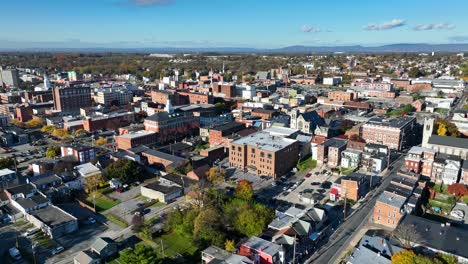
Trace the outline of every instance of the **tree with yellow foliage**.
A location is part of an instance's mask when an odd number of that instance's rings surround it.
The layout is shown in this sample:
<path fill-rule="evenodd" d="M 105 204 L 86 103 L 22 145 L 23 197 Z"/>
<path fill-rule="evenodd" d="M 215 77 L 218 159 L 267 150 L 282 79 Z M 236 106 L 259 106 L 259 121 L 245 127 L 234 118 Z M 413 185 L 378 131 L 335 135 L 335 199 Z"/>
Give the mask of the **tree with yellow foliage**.
<path fill-rule="evenodd" d="M 47 126 L 43 126 L 41 129 L 41 132 L 49 134 L 52 134 L 55 129 L 56 129 L 58 128 L 54 125 L 45 125 Z"/>
<path fill-rule="evenodd" d="M 52 136 L 59 137 L 59 138 L 63 138 L 69 136 L 68 131 L 65 129 L 56 129 L 52 132 Z"/>
<path fill-rule="evenodd" d="M 25 123 L 26 127 L 29 128 L 37 128 L 43 126 L 45 124 L 45 120 L 41 118 L 37 117 L 32 117 L 34 118 L 30 120 Z"/>
<path fill-rule="evenodd" d="M 106 145 L 108 141 L 107 140 L 106 138 L 102 137 L 98 138 L 97 140 L 95 140 L 94 144 L 97 146 L 101 146 Z"/>

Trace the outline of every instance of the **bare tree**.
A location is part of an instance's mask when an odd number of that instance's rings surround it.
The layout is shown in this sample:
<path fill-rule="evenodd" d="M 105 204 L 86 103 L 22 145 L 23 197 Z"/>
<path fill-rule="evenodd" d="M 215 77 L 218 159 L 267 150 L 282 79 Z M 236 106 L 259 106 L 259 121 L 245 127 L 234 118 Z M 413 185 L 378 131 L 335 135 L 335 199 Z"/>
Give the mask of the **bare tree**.
<path fill-rule="evenodd" d="M 417 231 L 415 226 L 413 225 L 404 225 L 400 224 L 392 233 L 392 237 L 394 237 L 400 243 L 403 248 L 409 249 L 415 246 L 421 242 L 421 237 Z"/>

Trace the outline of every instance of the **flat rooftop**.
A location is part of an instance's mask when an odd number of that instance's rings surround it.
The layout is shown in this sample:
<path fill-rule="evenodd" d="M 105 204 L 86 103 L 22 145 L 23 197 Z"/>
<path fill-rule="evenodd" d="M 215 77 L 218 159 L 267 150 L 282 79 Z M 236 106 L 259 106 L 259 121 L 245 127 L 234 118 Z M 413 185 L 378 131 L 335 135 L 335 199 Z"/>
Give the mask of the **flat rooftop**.
<path fill-rule="evenodd" d="M 393 118 L 387 119 L 380 117 L 375 117 L 370 119 L 368 123 L 369 124 L 373 125 L 377 125 L 389 127 L 398 128 L 400 129 L 404 127 L 408 124 L 416 119 L 415 117 L 405 116 L 404 116 L 400 118 Z"/>
<path fill-rule="evenodd" d="M 383 192 L 376 201 L 398 208 L 402 208 L 406 200 L 406 198 L 404 198 L 398 195 L 391 193 L 387 192 Z"/>
<path fill-rule="evenodd" d="M 30 214 L 37 218 L 48 226 L 52 227 L 66 223 L 72 221 L 76 221 L 77 219 L 64 211 L 54 206 L 50 205 L 48 206 L 43 208 L 32 212 Z"/>
<path fill-rule="evenodd" d="M 141 137 L 153 134 L 155 134 L 155 132 L 148 131 L 142 130 L 143 131 L 139 131 L 122 135 L 121 135 L 117 137 L 123 138 L 127 138 L 132 139 Z"/>
<path fill-rule="evenodd" d="M 234 144 L 241 145 L 245 145 L 256 146 L 261 149 L 268 151 L 275 152 L 285 148 L 298 141 L 297 140 L 276 136 L 270 135 L 269 133 L 261 131 L 247 136 L 239 139 L 232 142 Z"/>

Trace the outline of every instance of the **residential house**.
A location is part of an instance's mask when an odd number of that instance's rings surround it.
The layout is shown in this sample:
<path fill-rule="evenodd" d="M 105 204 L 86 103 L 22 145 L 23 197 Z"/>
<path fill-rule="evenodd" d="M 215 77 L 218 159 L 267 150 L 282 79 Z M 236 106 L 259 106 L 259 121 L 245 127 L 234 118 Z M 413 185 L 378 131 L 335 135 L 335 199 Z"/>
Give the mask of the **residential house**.
<path fill-rule="evenodd" d="M 74 264 L 100 264 L 101 262 L 101 261 L 98 255 L 92 251 L 90 250 L 84 250 L 86 251 L 81 251 L 73 258 L 74 262 Z"/>
<path fill-rule="evenodd" d="M 16 171 L 11 170 L 7 168 L 0 170 L 0 189 L 4 189 L 10 186 L 18 183 L 18 180 Z"/>
<path fill-rule="evenodd" d="M 282 264 L 286 263 L 284 253 L 283 247 L 279 245 L 261 238 L 253 236 L 249 238 L 245 241 L 241 243 L 238 254 L 247 257 L 256 263 L 261 264 Z"/>
<path fill-rule="evenodd" d="M 210 246 L 201 252 L 202 262 L 202 264 L 210 264 L 208 263 L 217 264 L 254 264 L 254 262 L 248 258 L 244 256 L 238 255 L 227 251 L 218 247 L 214 246 Z"/>
<path fill-rule="evenodd" d="M 361 239 L 359 243 L 356 248 L 354 248 L 351 254 L 347 259 L 346 264 L 391 264 L 391 260 L 392 256 L 402 251 L 402 248 L 393 244 L 390 240 L 374 231 L 368 231 Z"/>
<path fill-rule="evenodd" d="M 340 166 L 343 168 L 357 168 L 359 165 L 361 161 L 362 151 L 351 149 L 345 149 L 347 150 L 343 150 L 341 154 L 341 161 Z"/>
<path fill-rule="evenodd" d="M 91 246 L 91 251 L 99 255 L 101 259 L 105 260 L 106 259 L 115 255 L 118 253 L 118 249 L 117 244 L 112 238 L 106 237 L 100 237 L 95 240 L 95 241 Z"/>
<path fill-rule="evenodd" d="M 459 182 L 460 173 L 462 168 L 462 160 L 458 156 L 441 153 L 439 153 L 436 157 L 433 163 L 433 166 L 431 178 L 433 181 L 438 183 L 442 182 L 447 185 Z"/>

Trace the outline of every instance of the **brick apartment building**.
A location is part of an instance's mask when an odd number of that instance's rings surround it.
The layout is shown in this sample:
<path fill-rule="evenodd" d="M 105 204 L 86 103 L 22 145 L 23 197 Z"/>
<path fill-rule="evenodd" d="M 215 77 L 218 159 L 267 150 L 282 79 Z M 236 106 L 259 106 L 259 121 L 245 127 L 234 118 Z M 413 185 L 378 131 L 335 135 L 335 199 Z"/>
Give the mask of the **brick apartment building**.
<path fill-rule="evenodd" d="M 230 123 L 224 124 L 209 128 L 209 142 L 210 146 L 213 146 L 223 144 L 228 145 L 226 141 L 228 137 L 246 128 L 244 124 L 242 123 L 232 122 Z"/>
<path fill-rule="evenodd" d="M 24 105 L 24 104 L 15 107 L 16 115 L 16 119 L 20 122 L 26 122 L 32 119 L 33 117 L 33 110 L 31 106 L 29 105 Z"/>
<path fill-rule="evenodd" d="M 356 173 L 351 173 L 351 174 L 344 176 L 340 179 L 340 191 L 341 197 L 345 197 L 350 200 L 357 201 L 366 194 L 369 189 L 369 176 L 364 174 Z"/>
<path fill-rule="evenodd" d="M 230 166 L 240 168 L 251 172 L 260 175 L 270 176 L 276 178 L 285 174 L 295 167 L 299 157 L 299 143 L 297 140 L 286 138 L 279 136 L 273 136 L 266 132 L 258 132 L 231 142 L 229 148 L 229 158 Z"/>
<path fill-rule="evenodd" d="M 408 79 L 391 79 L 391 83 L 393 83 L 394 87 L 400 88 L 400 87 L 406 90 L 410 87 L 411 83 L 412 82 Z"/>
<path fill-rule="evenodd" d="M 179 104 L 178 95 L 175 90 L 171 90 L 167 89 L 169 90 L 157 90 L 151 91 L 151 95 L 152 101 L 153 103 L 162 104 L 166 104 L 168 100 L 170 100 L 172 105 L 177 105 Z"/>
<path fill-rule="evenodd" d="M 80 108 L 84 108 L 92 106 L 91 95 L 91 88 L 83 86 L 72 86 L 70 87 L 57 87 L 53 88 L 53 94 L 54 106 L 55 110 L 62 112 L 62 115 L 71 114 L 77 114 L 80 112 Z"/>
<path fill-rule="evenodd" d="M 319 164 L 327 164 L 331 167 L 336 167 L 340 165 L 341 159 L 341 152 L 346 149 L 347 142 L 348 141 L 336 138 L 328 139 L 317 147 L 317 160 Z"/>
<path fill-rule="evenodd" d="M 363 139 L 368 143 L 382 144 L 387 146 L 392 149 L 399 150 L 409 145 L 411 140 L 413 137 L 414 127 L 416 123 L 416 117 L 405 116 L 398 119 L 385 119 L 378 117 L 372 118 L 365 124 L 361 128 L 360 134 Z"/>
<path fill-rule="evenodd" d="M 193 113 L 174 113 L 160 112 L 146 118 L 144 122 L 145 130 L 147 131 L 158 132 L 161 142 L 165 142 L 168 140 L 182 138 L 188 135 L 194 134 L 198 133 L 198 130 L 200 126 L 199 117 L 193 116 Z"/>
<path fill-rule="evenodd" d="M 337 101 L 341 101 L 345 102 L 349 101 L 353 101 L 357 99 L 357 93 L 348 92 L 342 91 L 330 91 L 332 92 L 328 92 L 328 98 Z"/>
<path fill-rule="evenodd" d="M 53 101 L 53 95 L 51 90 L 48 90 L 44 91 L 25 91 L 24 96 L 25 100 L 29 102 L 31 102 L 40 103 Z"/>
<path fill-rule="evenodd" d="M 134 122 L 134 112 L 122 112 L 120 113 L 115 113 L 107 114 L 99 116 L 87 117 L 83 122 L 83 129 L 89 132 L 94 132 L 98 130 L 116 130 L 122 126 L 126 126 Z"/>
<path fill-rule="evenodd" d="M 69 156 L 73 156 L 78 162 L 82 164 L 90 161 L 94 159 L 96 155 L 94 147 L 87 146 L 80 144 L 70 144 L 72 145 L 61 146 L 61 157 Z"/>
<path fill-rule="evenodd" d="M 373 219 L 374 223 L 380 224 L 392 228 L 396 228 L 403 216 L 405 215 L 404 210 L 404 205 L 406 201 L 406 197 L 395 193 L 384 191 L 379 197 L 376 202 L 373 213 Z"/>
<path fill-rule="evenodd" d="M 135 132 L 132 132 L 128 133 L 118 136 L 115 137 L 116 146 L 118 149 L 122 149 L 126 150 L 142 145 L 150 145 L 156 143 L 158 139 L 157 133 L 156 132 L 146 131 L 139 131 Z"/>

